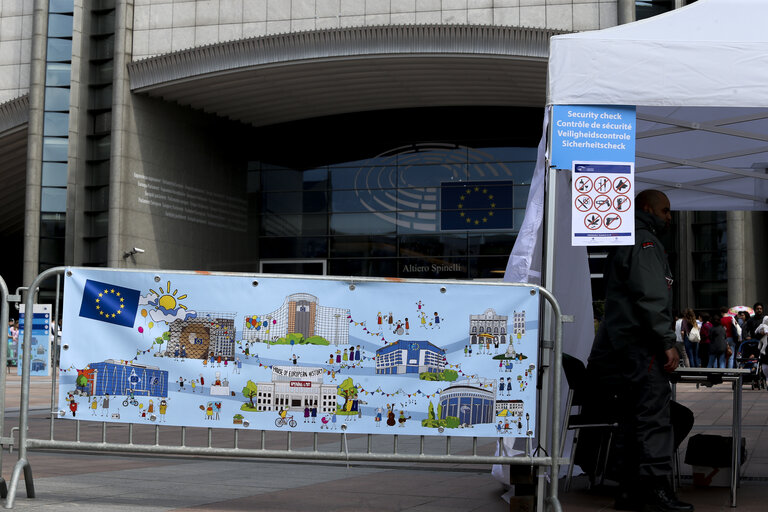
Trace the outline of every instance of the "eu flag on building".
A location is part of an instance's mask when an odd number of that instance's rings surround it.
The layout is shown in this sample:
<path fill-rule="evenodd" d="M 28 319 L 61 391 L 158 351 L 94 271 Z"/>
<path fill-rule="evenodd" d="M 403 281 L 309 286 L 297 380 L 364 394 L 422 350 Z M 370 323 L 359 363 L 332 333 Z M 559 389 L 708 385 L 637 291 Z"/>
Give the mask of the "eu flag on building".
<path fill-rule="evenodd" d="M 514 227 L 513 209 L 513 181 L 469 181 L 467 182 L 442 182 L 441 187 L 441 230 L 467 230 L 510 229 Z"/>
<path fill-rule="evenodd" d="M 133 327 L 138 307 L 140 291 L 91 280 L 86 280 L 79 316 L 122 326 Z"/>

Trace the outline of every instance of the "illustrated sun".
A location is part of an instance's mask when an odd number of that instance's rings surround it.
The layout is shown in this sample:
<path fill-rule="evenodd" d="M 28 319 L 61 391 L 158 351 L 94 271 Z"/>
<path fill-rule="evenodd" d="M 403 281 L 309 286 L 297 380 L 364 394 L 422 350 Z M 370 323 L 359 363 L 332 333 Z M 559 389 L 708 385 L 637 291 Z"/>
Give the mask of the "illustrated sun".
<path fill-rule="evenodd" d="M 171 311 L 178 308 L 187 309 L 187 307 L 178 301 L 188 297 L 186 294 L 176 297 L 178 290 L 175 288 L 171 294 L 171 282 L 168 280 L 166 289 L 164 290 L 162 286 L 159 289 L 159 293 L 154 290 L 149 289 L 151 293 L 158 297 L 157 304 L 160 309 L 167 311 Z"/>

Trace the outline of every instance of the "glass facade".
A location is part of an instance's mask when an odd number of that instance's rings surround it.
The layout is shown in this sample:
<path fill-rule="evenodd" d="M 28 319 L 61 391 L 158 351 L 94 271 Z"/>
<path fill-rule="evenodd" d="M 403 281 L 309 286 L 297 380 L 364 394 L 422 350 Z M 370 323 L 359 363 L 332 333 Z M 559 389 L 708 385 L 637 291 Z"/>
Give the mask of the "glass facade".
<path fill-rule="evenodd" d="M 327 260 L 327 274 L 419 278 L 501 278 L 522 220 L 536 156 L 535 147 L 495 147 L 473 148 L 457 144 L 419 143 L 368 158 L 301 170 L 287 168 L 256 161 L 249 162 L 248 181 L 253 219 L 258 218 L 259 255 L 261 259 Z"/>
<path fill-rule="evenodd" d="M 694 212 L 691 228 L 694 240 L 692 254 L 694 272 L 692 284 L 695 304 L 699 309 L 716 311 L 720 307 L 728 304 L 727 287 L 727 221 L 725 212 Z"/>
<path fill-rule="evenodd" d="M 67 186 L 68 141 L 70 92 L 74 0 L 49 0 L 46 64 L 45 93 L 44 103 L 43 146 L 39 264 L 40 271 L 53 266 L 59 265 L 64 261 L 65 225 Z"/>

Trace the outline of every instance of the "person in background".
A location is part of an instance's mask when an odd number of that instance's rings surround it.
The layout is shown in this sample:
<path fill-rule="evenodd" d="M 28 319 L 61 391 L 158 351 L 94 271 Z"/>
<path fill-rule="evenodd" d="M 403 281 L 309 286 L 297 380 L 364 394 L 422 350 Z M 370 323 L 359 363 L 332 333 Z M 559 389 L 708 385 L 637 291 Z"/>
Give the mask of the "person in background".
<path fill-rule="evenodd" d="M 694 343 L 690 340 L 691 331 L 693 327 L 697 326 L 694 311 L 689 308 L 684 310 L 681 326 L 681 331 L 680 333 L 683 340 L 686 355 L 689 362 L 689 367 L 695 368 L 699 367 L 698 354 L 698 342 Z"/>
<path fill-rule="evenodd" d="M 701 340 L 699 344 L 699 352 L 698 356 L 702 367 L 708 367 L 709 362 L 710 346 L 711 341 L 710 338 L 710 332 L 713 324 L 710 321 L 710 315 L 706 313 L 701 314 L 702 322 L 700 329 L 700 334 Z"/>
<path fill-rule="evenodd" d="M 731 354 L 729 357 L 726 351 L 726 364 L 725 368 L 733 368 L 739 336 L 737 330 L 737 325 L 735 318 L 728 313 L 728 308 L 724 307 L 720 307 L 720 323 L 724 328 L 726 335 L 726 342 L 731 350 Z"/>
<path fill-rule="evenodd" d="M 727 346 L 727 333 L 725 328 L 722 324 L 720 315 L 713 315 L 712 327 L 709 332 L 710 342 L 710 347 L 708 368 L 725 368 L 725 357 Z"/>

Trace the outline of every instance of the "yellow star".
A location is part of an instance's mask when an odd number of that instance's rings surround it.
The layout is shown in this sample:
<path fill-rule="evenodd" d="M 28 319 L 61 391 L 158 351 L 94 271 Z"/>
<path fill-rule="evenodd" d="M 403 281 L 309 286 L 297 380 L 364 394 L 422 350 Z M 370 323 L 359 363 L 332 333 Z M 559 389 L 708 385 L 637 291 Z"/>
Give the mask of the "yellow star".
<path fill-rule="evenodd" d="M 101 293 L 99 293 L 98 296 L 101 297 L 104 295 Z"/>
<path fill-rule="evenodd" d="M 487 223 L 487 218 L 484 217 L 482 220 L 483 223 Z"/>
<path fill-rule="evenodd" d="M 469 218 L 467 218 L 466 221 L 467 223 L 471 223 L 471 219 Z"/>
<path fill-rule="evenodd" d="M 112 318 L 115 318 L 115 314 L 113 312 L 111 315 Z"/>
<path fill-rule="evenodd" d="M 461 199 L 462 201 L 466 199 L 464 198 L 467 196 L 461 195 L 460 197 L 460 201 Z"/>
<path fill-rule="evenodd" d="M 101 307 L 97 305 L 96 307 L 95 305 L 95 309 L 99 310 L 100 308 Z"/>
<path fill-rule="evenodd" d="M 126 306 L 124 304 L 120 304 L 120 308 L 124 308 Z"/>
<path fill-rule="evenodd" d="M 474 189 L 475 191 L 479 191 L 480 189 L 477 185 Z"/>
<path fill-rule="evenodd" d="M 116 290 L 112 289 L 111 288 L 110 293 L 114 294 L 116 292 L 114 291 Z"/>
<path fill-rule="evenodd" d="M 494 198 L 495 197 L 491 194 L 492 195 L 488 195 L 489 200 L 493 200 Z"/>
<path fill-rule="evenodd" d="M 488 212 L 489 217 L 490 216 L 493 216 L 494 214 L 494 212 Z"/>
<path fill-rule="evenodd" d="M 119 297 L 120 296 L 120 292 L 117 292 L 116 295 L 117 296 Z"/>
<path fill-rule="evenodd" d="M 95 299 L 95 302 L 98 303 L 100 302 L 100 299 L 96 298 L 98 299 Z"/>
<path fill-rule="evenodd" d="M 99 311 L 99 314 L 102 315 L 104 314 L 103 311 Z"/>
<path fill-rule="evenodd" d="M 123 298 L 120 298 L 120 301 L 121 303 L 125 301 L 124 300 Z"/>
<path fill-rule="evenodd" d="M 458 204 L 458 208 L 461 209 L 463 208 L 463 204 Z"/>
<path fill-rule="evenodd" d="M 121 314 L 121 310 L 119 310 L 118 309 L 117 314 Z M 114 313 L 113 316 L 114 318 Z"/>
<path fill-rule="evenodd" d="M 472 190 L 470 189 L 466 189 L 465 192 L 467 194 L 471 194 Z"/>
<path fill-rule="evenodd" d="M 106 289 L 102 292 L 106 294 L 110 292 Z"/>
<path fill-rule="evenodd" d="M 484 188 L 482 192 L 484 193 L 482 194 L 487 194 L 487 188 Z"/>
<path fill-rule="evenodd" d="M 480 221 L 476 220 L 474 222 L 475 225 L 477 225 L 480 223 L 478 222 Z"/>

